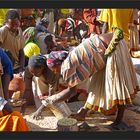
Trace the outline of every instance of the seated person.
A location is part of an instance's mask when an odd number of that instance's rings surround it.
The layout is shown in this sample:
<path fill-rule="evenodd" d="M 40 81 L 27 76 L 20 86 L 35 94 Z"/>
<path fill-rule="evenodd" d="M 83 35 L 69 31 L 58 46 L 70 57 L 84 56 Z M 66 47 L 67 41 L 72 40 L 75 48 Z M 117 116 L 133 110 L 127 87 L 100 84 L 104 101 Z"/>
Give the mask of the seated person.
<path fill-rule="evenodd" d="M 20 131 L 18 132 L 23 131 L 29 131 L 29 129 L 24 119 L 20 113 L 16 111 L 15 110 L 14 112 L 9 104 L 4 98 L 0 97 L 0 131 L 13 131 L 15 132 Z"/>

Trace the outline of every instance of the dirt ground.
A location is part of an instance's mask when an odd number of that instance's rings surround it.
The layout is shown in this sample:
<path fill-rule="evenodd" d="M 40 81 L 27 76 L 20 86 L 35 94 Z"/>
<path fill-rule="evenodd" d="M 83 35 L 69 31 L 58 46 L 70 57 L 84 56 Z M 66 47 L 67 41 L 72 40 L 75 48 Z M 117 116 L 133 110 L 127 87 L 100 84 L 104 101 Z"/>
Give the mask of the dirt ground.
<path fill-rule="evenodd" d="M 48 110 L 44 110 L 42 114 L 43 118 L 40 120 L 35 120 L 32 118 L 32 114 L 35 110 L 35 106 L 29 106 L 26 110 L 24 117 L 25 118 L 28 125 L 30 129 L 30 131 L 58 131 L 57 128 L 57 121 L 58 121 L 56 117 L 54 116 L 52 112 Z M 102 115 L 104 114 L 98 113 L 93 113 L 89 115 L 91 116 L 86 117 L 85 123 L 86 122 L 90 127 L 90 129 L 80 130 L 83 131 L 113 131 L 107 126 L 112 123 L 115 118 L 115 115 L 107 116 Z M 125 122 L 129 125 L 127 126 L 134 126 L 135 128 L 134 132 L 135 131 L 140 131 L 140 113 L 136 112 L 134 108 L 133 109 L 129 108 L 125 110 L 124 121 Z M 68 105 L 73 113 L 75 113 L 82 105 L 83 107 L 84 102 L 72 102 L 74 103 L 69 103 Z M 80 125 L 84 122 L 78 122 L 78 125 Z M 140 108 L 140 107 L 138 107 L 136 108 Z"/>

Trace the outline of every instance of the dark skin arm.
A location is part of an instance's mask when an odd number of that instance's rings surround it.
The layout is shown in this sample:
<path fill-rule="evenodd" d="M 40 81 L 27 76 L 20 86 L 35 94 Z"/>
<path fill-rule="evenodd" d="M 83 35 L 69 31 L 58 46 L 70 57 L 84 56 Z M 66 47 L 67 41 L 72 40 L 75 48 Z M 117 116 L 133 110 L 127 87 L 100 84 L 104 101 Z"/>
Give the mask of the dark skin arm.
<path fill-rule="evenodd" d="M 76 87 L 69 88 L 68 86 L 68 88 L 62 91 L 57 94 L 50 96 L 50 99 L 54 104 L 57 103 L 64 101 L 70 98 L 76 94 Z M 38 109 L 33 115 L 33 119 L 37 119 L 41 118 L 40 115 L 41 117 L 41 113 L 43 109 L 45 106 L 42 104 Z"/>
<path fill-rule="evenodd" d="M 70 98 L 76 94 L 76 87 L 71 87 L 73 88 L 67 87 L 69 88 L 65 89 L 57 94 L 51 96 L 50 99 L 51 99 L 53 103 L 58 103 L 64 101 L 65 101 Z"/>
<path fill-rule="evenodd" d="M 7 101 L 9 98 L 9 93 L 8 89 L 11 78 L 12 77 L 8 74 L 4 74 L 3 76 L 2 74 L 2 82 L 4 95 L 4 97 Z"/>
<path fill-rule="evenodd" d="M 25 86 L 25 90 L 22 98 L 26 99 L 27 101 L 29 97 L 28 97 L 30 92 L 32 92 L 32 80 L 33 76 L 29 71 L 28 67 L 25 68 L 25 74 L 24 72 L 25 77 L 24 75 Z"/>
<path fill-rule="evenodd" d="M 22 48 L 19 52 L 19 58 L 20 70 L 18 71 L 22 72 L 24 69 L 25 62 L 25 58 L 23 49 Z"/>
<path fill-rule="evenodd" d="M 102 34 L 107 33 L 108 29 L 108 24 L 109 23 L 105 22 L 103 24 L 102 30 Z"/>

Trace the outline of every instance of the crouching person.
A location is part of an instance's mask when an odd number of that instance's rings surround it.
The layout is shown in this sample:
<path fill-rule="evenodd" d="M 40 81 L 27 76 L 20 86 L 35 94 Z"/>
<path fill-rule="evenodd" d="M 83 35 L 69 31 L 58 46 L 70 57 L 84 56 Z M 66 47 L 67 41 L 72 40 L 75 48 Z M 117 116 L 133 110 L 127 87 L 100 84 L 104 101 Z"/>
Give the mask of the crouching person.
<path fill-rule="evenodd" d="M 31 93 L 33 93 L 33 97 L 35 102 L 36 108 L 39 108 L 42 104 L 41 102 L 44 96 L 53 95 L 57 87 L 57 83 L 59 78 L 59 75 L 54 74 L 52 71 L 47 68 L 46 61 L 46 57 L 42 55 L 33 55 L 29 60 L 28 66 L 25 71 L 25 92 L 23 98 L 27 100 L 27 104 L 29 101 L 29 97 Z"/>

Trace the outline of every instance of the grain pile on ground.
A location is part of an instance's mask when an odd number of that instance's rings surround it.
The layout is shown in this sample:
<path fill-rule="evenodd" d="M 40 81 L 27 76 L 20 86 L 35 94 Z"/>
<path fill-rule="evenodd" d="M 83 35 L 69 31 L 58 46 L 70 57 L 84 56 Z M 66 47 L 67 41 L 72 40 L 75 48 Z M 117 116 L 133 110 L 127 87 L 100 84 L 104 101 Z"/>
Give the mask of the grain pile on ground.
<path fill-rule="evenodd" d="M 32 114 L 35 110 L 35 107 L 33 106 L 29 107 L 28 107 L 24 116 L 31 131 L 58 131 L 57 128 L 57 120 L 55 116 L 48 110 L 44 110 L 42 114 L 43 117 L 42 120 L 33 120 L 32 118 Z M 84 125 L 85 128 L 80 130 L 81 131 L 113 131 L 107 126 L 109 125 L 114 121 L 115 117 L 115 115 L 108 116 L 104 116 L 103 114 L 95 112 L 96 113 L 90 114 L 91 115 L 86 117 L 86 122 L 90 128 L 90 130 L 84 123 L 85 127 Z M 124 121 L 130 126 L 135 126 L 135 131 L 140 131 L 140 114 L 135 112 L 131 110 L 126 109 L 124 117 Z M 74 103 L 69 103 L 68 106 L 70 107 L 71 111 L 75 113 L 82 105 L 83 107 L 84 102 L 72 102 Z M 83 122 L 78 121 L 78 126 L 82 125 Z"/>

